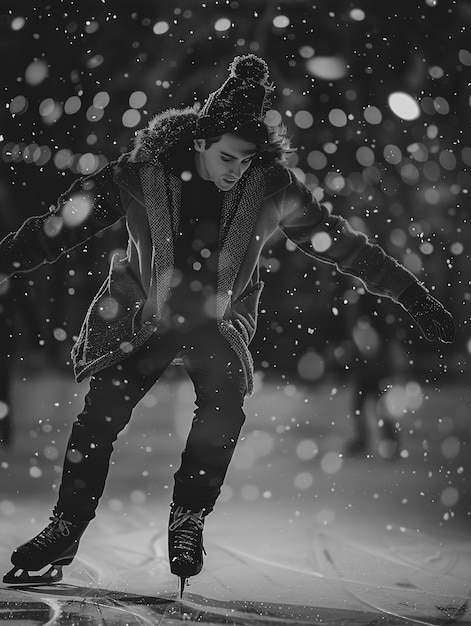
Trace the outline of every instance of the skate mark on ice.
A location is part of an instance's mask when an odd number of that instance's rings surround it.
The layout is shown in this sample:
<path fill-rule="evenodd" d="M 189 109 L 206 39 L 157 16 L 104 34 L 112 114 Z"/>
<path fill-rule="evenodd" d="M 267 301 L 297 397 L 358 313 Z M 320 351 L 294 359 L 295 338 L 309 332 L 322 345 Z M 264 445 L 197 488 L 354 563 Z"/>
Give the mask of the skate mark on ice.
<path fill-rule="evenodd" d="M 434 538 L 422 532 L 419 533 L 403 527 L 391 526 L 385 534 L 383 542 L 392 557 L 417 569 L 442 575 L 460 580 L 466 580 L 471 577 L 471 551 L 467 543 L 467 553 L 460 545 L 448 549 Z"/>
<path fill-rule="evenodd" d="M 437 604 L 436 609 L 448 617 L 451 615 L 453 620 L 465 616 L 469 611 L 469 593 L 467 580 L 471 577 L 471 551 L 469 551 L 469 544 L 466 545 L 467 550 L 458 552 L 458 547 L 445 551 L 445 547 L 434 538 L 424 533 L 419 533 L 403 527 L 390 526 L 384 542 L 388 549 L 395 557 L 417 569 L 428 572 L 432 571 L 440 576 L 440 580 L 453 579 L 455 587 L 460 583 L 463 594 L 467 593 L 468 597 L 459 608 L 450 604 L 443 605 Z"/>
<path fill-rule="evenodd" d="M 442 626 L 455 623 L 465 626 L 468 607 L 461 599 L 461 574 L 465 565 L 445 550 L 440 557 L 437 543 L 422 539 L 414 557 L 412 536 L 400 544 L 393 535 L 386 537 L 395 549 L 389 546 L 375 550 L 349 541 L 323 530 L 316 537 L 316 553 L 319 558 L 317 571 L 309 561 L 310 551 L 294 560 L 270 554 L 251 554 L 217 543 L 207 542 L 208 554 L 202 574 L 191 579 L 182 601 L 177 598 L 177 585 L 167 571 L 164 535 L 148 532 L 129 535 L 126 550 L 121 553 L 118 543 L 126 542 L 126 534 L 112 540 L 99 551 L 88 551 L 86 561 L 78 556 L 68 570 L 66 582 L 49 587 L 0 589 L 0 621 L 27 623 L 31 626 L 85 624 L 89 626 L 168 626 L 191 622 L 202 624 L 245 626 L 313 626 L 318 623 L 324 626 L 403 626 L 407 624 Z"/>
<path fill-rule="evenodd" d="M 324 575 L 318 572 L 313 571 L 311 567 L 307 565 L 304 567 L 300 564 L 295 565 L 278 561 L 272 558 L 265 557 L 255 554 L 246 552 L 237 548 L 225 546 L 220 544 L 213 544 L 220 550 L 231 556 L 242 564 L 253 567 L 253 564 L 258 564 L 272 568 L 276 568 L 290 572 L 318 578 L 324 578 Z"/>
<path fill-rule="evenodd" d="M 339 536 L 325 532 L 317 532 L 314 538 L 314 552 L 320 567 L 333 587 L 345 591 L 362 604 L 383 614 L 403 619 L 407 623 L 437 626 L 454 623 L 467 614 L 470 591 L 468 577 L 449 576 L 450 567 L 426 569 L 423 561 L 420 567 L 409 558 L 409 562 L 393 554 L 348 541 Z M 454 556 L 443 560 L 445 564 L 454 561 Z M 432 546 L 435 553 L 437 546 Z"/>
<path fill-rule="evenodd" d="M 220 601 L 191 593 L 186 599 L 185 594 L 182 602 L 175 604 L 167 615 L 176 616 L 178 609 L 184 621 L 196 622 L 204 624 L 212 624 L 240 626 L 314 626 L 318 624 L 324 626 L 403 626 L 403 620 L 398 621 L 395 616 L 378 616 L 378 614 L 357 609 L 353 610 L 277 602 L 253 601 Z"/>
<path fill-rule="evenodd" d="M 398 587 L 401 587 L 407 589 L 417 589 L 417 586 L 412 583 L 406 581 L 404 582 L 400 581 L 395 583 Z"/>
<path fill-rule="evenodd" d="M 270 568 L 271 572 L 267 572 L 264 568 L 258 566 L 258 564 L 265 565 L 269 565 L 261 559 L 257 559 L 252 556 L 220 544 L 214 544 L 214 547 L 224 554 L 231 558 L 236 560 L 247 569 L 255 570 L 254 574 L 261 576 L 273 586 L 283 588 L 283 584 L 273 575 L 273 567 L 279 567 L 272 563 Z"/>
<path fill-rule="evenodd" d="M 379 625 L 375 615 L 356 611 L 265 601 L 220 601 L 194 594 L 182 602 L 169 600 L 165 598 L 138 596 L 107 590 L 92 590 L 71 585 L 56 585 L 45 593 L 44 588 L 27 590 L 20 588 L 21 599 L 12 599 L 8 602 L 0 602 L 0 619 L 8 619 L 9 624 L 15 622 L 37 626 L 67 626 L 85 624 L 89 626 L 176 626 L 183 623 L 193 623 L 219 626 L 311 626 L 318 624 L 325 626 L 347 625 L 352 626 Z M 381 626 L 401 626 L 402 622 L 381 619 Z M 38 593 L 40 601 L 30 601 L 29 596 Z"/>
<path fill-rule="evenodd" d="M 207 543 L 208 559 L 202 574 L 190 580 L 189 589 L 185 592 L 182 600 L 176 603 L 168 612 L 174 614 L 179 606 L 185 620 L 220 624 L 278 626 L 289 625 L 312 626 L 317 623 L 325 626 L 345 624 L 363 626 L 367 623 L 373 626 L 378 615 L 356 609 L 349 610 L 333 605 L 325 596 L 326 587 L 319 573 L 273 562 L 220 544 Z M 389 621 L 382 619 L 381 626 L 399 626 L 398 620 Z"/>
<path fill-rule="evenodd" d="M 32 617 L 39 626 L 55 626 L 75 624 L 86 624 L 90 626 L 131 626 L 135 624 L 141 626 L 159 624 L 174 600 L 162 597 L 153 597 L 134 594 L 128 594 L 107 589 L 99 589 L 62 584 L 52 586 L 46 591 L 44 586 L 39 587 L 19 588 L 10 587 L 9 591 L 17 591 L 18 597 L 6 602 L 0 602 L 0 622 L 7 614 L 10 622 L 31 623 Z M 39 595 L 39 603 L 35 598 L 32 602 L 30 598 Z"/>

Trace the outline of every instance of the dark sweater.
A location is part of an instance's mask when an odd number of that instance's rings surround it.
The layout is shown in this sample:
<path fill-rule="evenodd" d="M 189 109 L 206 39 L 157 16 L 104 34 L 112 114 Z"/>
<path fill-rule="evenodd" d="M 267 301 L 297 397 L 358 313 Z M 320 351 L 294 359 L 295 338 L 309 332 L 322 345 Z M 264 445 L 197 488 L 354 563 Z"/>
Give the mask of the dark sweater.
<path fill-rule="evenodd" d="M 170 297 L 167 302 L 165 316 L 166 322 L 170 327 L 189 330 L 216 319 L 217 268 L 219 253 L 219 231 L 224 193 L 217 188 L 213 182 L 204 180 L 198 174 L 195 167 L 193 150 L 187 150 L 174 156 L 169 165 L 173 172 L 182 178 L 183 183 L 180 222 L 174 248 L 174 260 L 175 266 Z"/>

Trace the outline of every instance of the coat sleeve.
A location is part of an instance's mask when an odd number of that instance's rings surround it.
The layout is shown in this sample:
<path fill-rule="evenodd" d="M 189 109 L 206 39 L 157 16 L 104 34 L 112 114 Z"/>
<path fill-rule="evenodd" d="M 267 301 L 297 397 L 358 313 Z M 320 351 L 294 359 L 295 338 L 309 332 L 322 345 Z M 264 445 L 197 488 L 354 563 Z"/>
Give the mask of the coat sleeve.
<path fill-rule="evenodd" d="M 372 243 L 363 233 L 354 230 L 343 217 L 330 214 L 325 206 L 320 205 L 313 197 L 309 189 L 294 178 L 285 191 L 282 203 L 282 217 L 279 225 L 285 235 L 297 245 L 303 252 L 312 257 L 335 265 L 340 272 L 359 278 L 370 293 L 389 297 L 395 300 L 411 285 L 419 281 L 413 274 L 376 244 Z"/>
<path fill-rule="evenodd" d="M 27 272 L 45 263 L 53 263 L 65 252 L 84 242 L 105 228 L 113 224 L 125 215 L 120 199 L 120 190 L 113 181 L 114 168 L 117 162 L 111 162 L 95 174 L 77 179 L 66 192 L 59 197 L 56 206 L 52 206 L 48 213 L 27 219 L 18 230 L 7 235 L 0 243 L 0 282 L 18 272 Z"/>

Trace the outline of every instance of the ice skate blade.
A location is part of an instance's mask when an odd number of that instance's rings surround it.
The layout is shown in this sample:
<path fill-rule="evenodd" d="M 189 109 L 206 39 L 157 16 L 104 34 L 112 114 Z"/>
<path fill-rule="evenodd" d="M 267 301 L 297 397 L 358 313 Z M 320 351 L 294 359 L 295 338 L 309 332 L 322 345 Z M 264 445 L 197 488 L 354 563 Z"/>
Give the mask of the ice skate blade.
<path fill-rule="evenodd" d="M 29 571 L 15 566 L 3 576 L 3 583 L 13 585 L 19 585 L 23 586 L 32 585 L 48 585 L 59 582 L 63 578 L 62 565 L 52 565 L 43 574 L 30 574 Z"/>
<path fill-rule="evenodd" d="M 184 587 L 186 586 L 187 582 L 187 578 L 183 576 L 180 576 L 180 599 L 182 599 L 183 595 Z"/>

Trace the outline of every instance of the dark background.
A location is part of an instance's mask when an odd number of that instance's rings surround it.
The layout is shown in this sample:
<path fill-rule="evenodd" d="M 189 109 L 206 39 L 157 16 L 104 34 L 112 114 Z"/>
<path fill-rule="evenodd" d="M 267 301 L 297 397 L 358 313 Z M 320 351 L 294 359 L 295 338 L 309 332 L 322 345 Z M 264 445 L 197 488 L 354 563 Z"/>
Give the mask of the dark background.
<path fill-rule="evenodd" d="M 257 337 L 252 345 L 258 370 L 277 368 L 315 381 L 328 371 L 342 372 L 356 363 L 351 332 L 358 314 L 365 315 L 384 339 L 401 347 L 403 363 L 433 380 L 447 376 L 460 377 L 466 370 L 471 348 L 468 325 L 470 307 L 468 190 L 471 186 L 470 88 L 471 76 L 471 3 L 447 0 L 357 1 L 240 0 L 231 2 L 82 0 L 78 2 L 17 2 L 0 6 L 0 37 L 2 89 L 0 113 L 0 237 L 19 227 L 26 217 L 44 212 L 80 173 L 89 173 L 129 149 L 135 132 L 161 110 L 200 102 L 226 78 L 228 65 L 235 55 L 252 52 L 267 59 L 276 88 L 273 108 L 280 113 L 298 150 L 291 164 L 324 203 L 365 232 L 421 279 L 453 313 L 457 324 L 457 339 L 451 347 L 423 341 L 400 306 L 362 292 L 357 282 L 336 273 L 332 266 L 313 262 L 276 237 L 263 256 L 263 278 L 266 282 Z M 11 280 L 0 296 L 3 325 L 15 341 L 14 351 L 23 364 L 34 366 L 45 363 L 68 368 L 68 354 L 90 300 L 105 277 L 112 252 L 125 246 L 125 230 L 120 224 L 69 253 L 56 263 Z M 412 121 L 399 118 L 388 105 L 388 96 L 402 90 L 417 100 L 421 115 Z M 309 63 L 324 56 L 333 59 L 339 75 L 312 73 Z"/>

